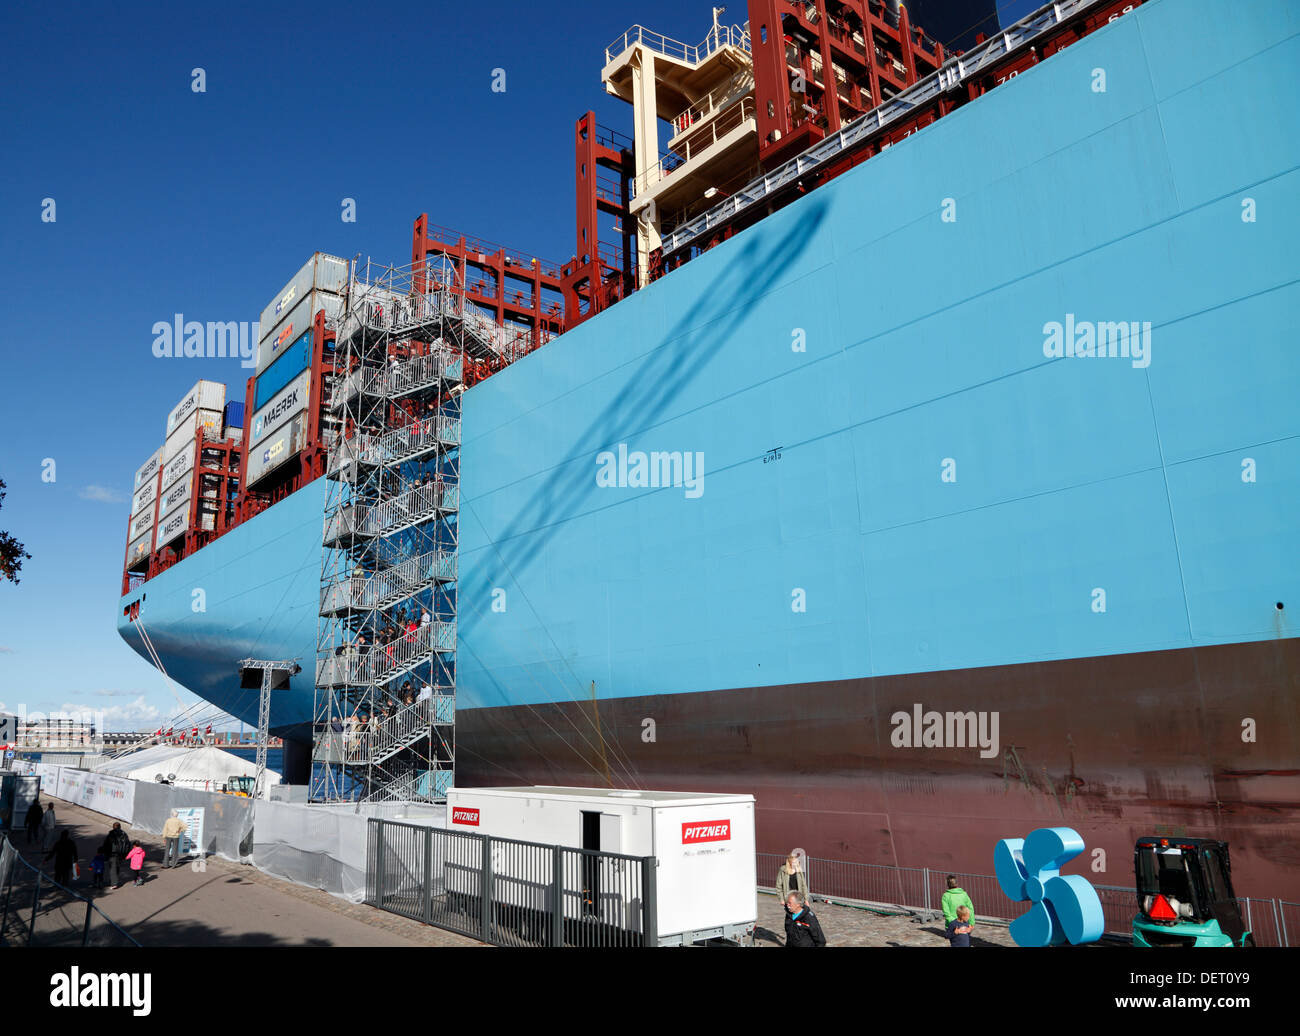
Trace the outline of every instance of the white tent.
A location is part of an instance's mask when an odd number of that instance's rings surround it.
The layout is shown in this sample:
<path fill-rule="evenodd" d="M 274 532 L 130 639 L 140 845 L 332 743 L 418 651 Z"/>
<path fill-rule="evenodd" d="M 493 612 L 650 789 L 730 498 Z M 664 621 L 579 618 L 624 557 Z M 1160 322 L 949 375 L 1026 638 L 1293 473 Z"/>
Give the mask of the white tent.
<path fill-rule="evenodd" d="M 252 761 L 215 747 L 189 747 L 160 745 L 126 754 L 116 759 L 108 759 L 94 766 L 97 772 L 153 783 L 160 776 L 166 781 L 182 787 L 216 790 L 233 776 L 256 776 L 256 766 Z M 268 769 L 266 773 L 267 786 L 280 783 L 280 775 Z"/>

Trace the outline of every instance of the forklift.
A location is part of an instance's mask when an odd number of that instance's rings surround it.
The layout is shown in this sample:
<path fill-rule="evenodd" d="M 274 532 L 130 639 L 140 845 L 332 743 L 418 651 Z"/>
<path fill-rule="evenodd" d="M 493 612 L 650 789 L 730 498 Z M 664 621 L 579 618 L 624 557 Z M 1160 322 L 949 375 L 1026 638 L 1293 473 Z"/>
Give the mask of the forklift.
<path fill-rule="evenodd" d="M 1255 941 L 1246 927 L 1231 882 L 1228 843 L 1214 839 L 1146 837 L 1137 840 L 1134 856 L 1138 912 L 1133 921 L 1133 945 L 1141 947 L 1254 947 Z"/>
<path fill-rule="evenodd" d="M 256 777 L 252 776 L 232 776 L 229 779 L 227 786 L 229 793 L 238 797 L 253 797 Z"/>

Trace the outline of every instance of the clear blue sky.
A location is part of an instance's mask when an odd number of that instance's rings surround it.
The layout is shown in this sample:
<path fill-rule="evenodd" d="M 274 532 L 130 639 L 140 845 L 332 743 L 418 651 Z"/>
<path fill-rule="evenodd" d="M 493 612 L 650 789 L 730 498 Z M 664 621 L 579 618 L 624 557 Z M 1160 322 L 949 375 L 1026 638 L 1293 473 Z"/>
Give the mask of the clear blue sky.
<path fill-rule="evenodd" d="M 151 4 L 9 5 L 0 28 L 0 240 L 3 257 L 0 476 L 9 483 L 0 523 L 31 551 L 18 587 L 0 584 L 0 707 L 46 712 L 70 706 L 104 712 L 110 729 L 161 723 L 176 705 L 161 675 L 122 644 L 115 630 L 132 474 L 161 442 L 166 413 L 199 377 L 225 382 L 240 400 L 247 371 L 235 360 L 154 358 L 151 327 L 178 312 L 195 321 L 256 321 L 262 308 L 314 250 L 408 263 L 412 220 L 426 210 L 432 221 L 562 263 L 574 252 L 572 125 L 590 107 L 601 122 L 630 133 L 630 108 L 604 95 L 599 76 L 604 46 L 635 21 L 693 43 L 711 26 L 709 1 L 426 3 L 412 4 Z M 340 221 L 343 198 L 356 199 L 356 223 Z M 192 92 L 191 69 L 206 73 L 206 93 Z M 490 90 L 496 67 L 506 70 L 506 92 Z M 744 2 L 732 2 L 725 21 L 744 21 Z M 56 222 L 41 221 L 45 198 L 54 199 Z M 56 481 L 41 481 L 44 459 L 54 459 Z"/>

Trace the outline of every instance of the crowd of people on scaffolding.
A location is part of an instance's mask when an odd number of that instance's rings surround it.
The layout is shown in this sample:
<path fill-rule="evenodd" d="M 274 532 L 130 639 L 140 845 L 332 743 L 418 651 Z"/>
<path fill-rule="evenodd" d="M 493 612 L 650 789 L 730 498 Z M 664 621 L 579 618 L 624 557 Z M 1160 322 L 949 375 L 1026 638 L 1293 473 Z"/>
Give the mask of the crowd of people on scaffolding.
<path fill-rule="evenodd" d="M 365 701 L 353 705 L 351 713 L 342 717 L 333 717 L 330 722 L 331 730 L 336 737 L 341 737 L 348 758 L 355 759 L 362 757 L 361 747 L 386 730 L 399 737 L 405 730 L 391 728 L 395 726 L 422 726 L 427 717 L 415 708 L 433 699 L 433 688 L 426 680 L 417 691 L 411 681 L 403 681 L 399 692 L 383 687 L 375 688 Z M 400 717 L 407 718 L 408 724 L 392 723 Z"/>

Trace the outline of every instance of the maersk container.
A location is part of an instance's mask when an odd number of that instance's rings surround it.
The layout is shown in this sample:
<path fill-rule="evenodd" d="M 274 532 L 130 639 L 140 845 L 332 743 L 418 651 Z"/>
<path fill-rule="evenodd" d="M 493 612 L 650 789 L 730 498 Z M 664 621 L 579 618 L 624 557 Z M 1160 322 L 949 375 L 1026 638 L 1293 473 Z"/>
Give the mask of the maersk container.
<path fill-rule="evenodd" d="M 146 482 L 156 476 L 163 459 L 163 447 L 160 446 L 142 466 L 135 472 L 133 491 L 139 490 Z"/>
<path fill-rule="evenodd" d="M 225 384 L 200 379 L 170 413 L 167 420 L 166 433 L 167 438 L 192 414 L 199 410 L 221 411 L 224 406 L 226 389 Z"/>
<path fill-rule="evenodd" d="M 127 549 L 126 568 L 133 571 L 145 566 L 152 552 L 154 533 L 152 525 L 144 533 L 132 540 Z"/>
<path fill-rule="evenodd" d="M 223 429 L 228 432 L 231 428 L 243 428 L 244 403 L 233 401 L 226 404 L 223 417 Z"/>
<path fill-rule="evenodd" d="M 300 373 L 311 365 L 312 357 L 312 332 L 310 327 L 290 345 L 285 347 L 280 356 L 271 363 L 256 379 L 254 409 L 259 410 L 277 393 Z"/>
<path fill-rule="evenodd" d="M 752 935 L 757 915 L 754 797 L 748 794 L 714 794 L 555 787 L 450 788 L 447 793 L 447 829 L 545 844 L 654 858 L 658 945 L 679 945 L 710 938 L 746 939 Z M 639 886 L 613 877 L 601 882 L 598 870 L 595 878 L 599 916 L 634 921 L 640 904 L 605 901 Z M 536 874 L 503 875 L 508 879 L 497 883 L 499 894 L 509 898 L 512 889 L 532 898 L 524 883 Z M 515 856 L 501 852 L 497 861 L 506 872 Z M 631 865 L 629 861 L 606 860 L 599 866 L 611 869 Z M 575 903 L 565 914 L 580 917 L 580 904 Z"/>
<path fill-rule="evenodd" d="M 338 295 L 345 294 L 349 271 L 346 260 L 317 251 L 312 257 L 271 301 L 261 314 L 260 325 L 261 329 L 269 329 L 278 323 L 287 312 L 291 311 L 301 298 L 312 290 L 327 292 Z"/>
<path fill-rule="evenodd" d="M 301 333 L 311 327 L 316 313 L 323 308 L 328 319 L 337 323 L 342 314 L 344 303 L 342 296 L 313 291 L 301 299 L 285 317 L 265 334 L 259 344 L 256 370 L 259 374 L 265 370 L 281 356 L 286 346 L 291 345 Z"/>
<path fill-rule="evenodd" d="M 304 371 L 256 412 L 251 423 L 249 443 L 251 447 L 255 446 L 265 438 L 307 408 L 310 401 L 311 371 Z"/>
<path fill-rule="evenodd" d="M 156 501 L 160 482 L 156 478 L 145 483 L 133 497 L 131 511 L 133 517 L 139 514 L 143 508 L 152 504 Z"/>
<path fill-rule="evenodd" d="M 149 505 L 133 517 L 130 523 L 128 540 L 134 540 L 154 527 L 156 516 L 156 507 Z"/>
<path fill-rule="evenodd" d="M 297 456 L 301 450 L 305 434 L 305 414 L 301 414 L 257 446 L 249 445 L 248 450 L 246 485 L 251 488 L 285 462 Z"/>
<path fill-rule="evenodd" d="M 159 505 L 159 518 L 164 519 L 179 509 L 188 507 L 194 482 L 194 473 L 192 472 L 178 480 L 170 489 L 163 492 Z"/>
<path fill-rule="evenodd" d="M 182 509 L 175 512 L 159 523 L 155 544 L 155 550 L 159 549 L 170 544 L 188 531 L 188 509 Z"/>
<path fill-rule="evenodd" d="M 179 452 L 188 447 L 192 449 L 196 436 L 202 429 L 207 429 L 215 435 L 220 435 L 222 415 L 220 410 L 199 409 L 194 411 L 180 422 L 164 444 L 163 455 L 164 464 L 171 461 Z"/>
<path fill-rule="evenodd" d="M 164 466 L 160 483 L 160 489 L 164 495 L 171 486 L 187 472 L 192 469 L 194 462 L 194 450 L 182 450 Z"/>

